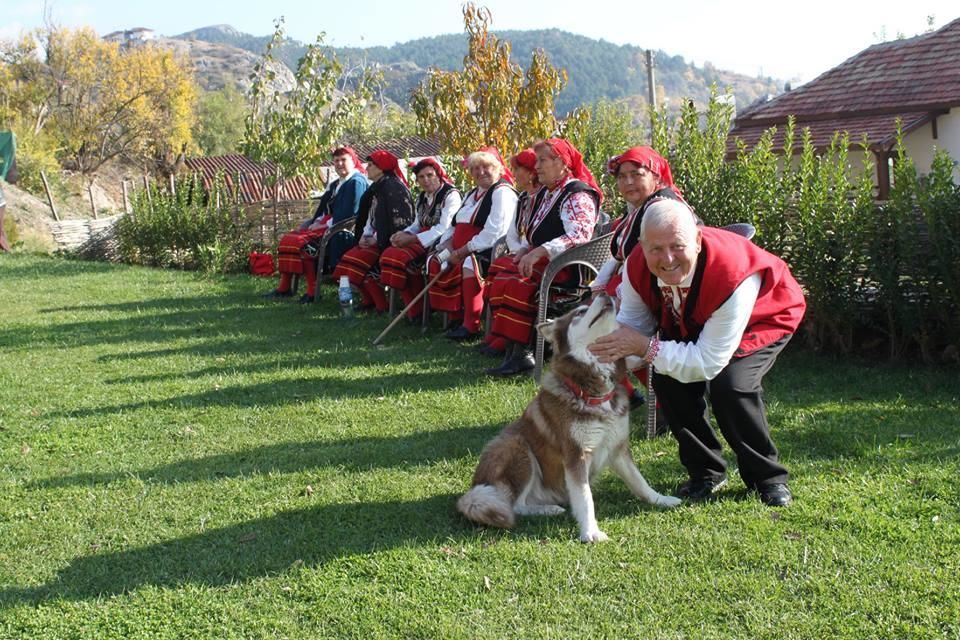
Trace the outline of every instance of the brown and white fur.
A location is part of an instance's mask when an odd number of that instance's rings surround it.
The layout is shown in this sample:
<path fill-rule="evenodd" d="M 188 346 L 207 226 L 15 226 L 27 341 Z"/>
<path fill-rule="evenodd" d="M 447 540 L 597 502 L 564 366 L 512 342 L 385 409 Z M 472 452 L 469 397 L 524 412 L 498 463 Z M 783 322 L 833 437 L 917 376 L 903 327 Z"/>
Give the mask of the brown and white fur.
<path fill-rule="evenodd" d="M 516 515 L 553 515 L 563 513 L 568 504 L 579 525 L 579 537 L 584 543 L 608 540 L 597 524 L 590 483 L 608 465 L 623 479 L 634 494 L 646 502 L 664 507 L 676 507 L 681 501 L 677 498 L 659 494 L 648 485 L 633 460 L 629 446 L 629 405 L 626 392 L 621 384 L 626 372 L 624 360 L 603 365 L 587 348 L 594 340 L 617 329 L 615 306 L 608 296 L 599 296 L 589 305 L 581 306 L 556 320 L 538 326 L 538 331 L 552 344 L 554 353 L 551 368 L 544 376 L 540 390 L 519 419 L 506 427 L 483 451 L 469 491 L 458 500 L 457 508 L 468 519 L 484 525 L 506 528 L 514 526 Z M 598 404 L 590 404 L 583 399 L 584 395 L 601 399 L 612 391 L 612 397 Z M 564 380 L 572 380 L 584 393 L 578 396 Z"/>

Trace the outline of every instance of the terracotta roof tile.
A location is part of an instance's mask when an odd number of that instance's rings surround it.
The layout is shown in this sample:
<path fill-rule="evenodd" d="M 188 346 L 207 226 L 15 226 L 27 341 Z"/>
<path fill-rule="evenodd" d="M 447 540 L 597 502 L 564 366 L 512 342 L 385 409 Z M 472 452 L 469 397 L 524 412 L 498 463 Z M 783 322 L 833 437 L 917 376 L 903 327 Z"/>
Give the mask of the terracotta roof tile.
<path fill-rule="evenodd" d="M 275 174 L 276 167 L 272 162 L 258 163 L 238 154 L 218 156 L 189 158 L 185 160 L 188 170 L 200 173 L 206 190 L 211 190 L 216 173 L 222 172 L 228 191 L 232 192 L 239 176 L 239 188 L 242 202 L 247 203 L 260 202 L 273 199 L 273 188 L 266 184 L 265 179 Z M 309 186 L 304 178 L 284 179 L 279 196 L 279 200 L 302 200 L 308 198 Z"/>
<path fill-rule="evenodd" d="M 933 116 L 929 113 L 906 112 L 898 114 L 831 119 L 797 123 L 795 130 L 793 152 L 800 153 L 802 143 L 802 132 L 805 127 L 810 129 L 812 145 L 817 149 L 822 150 L 828 148 L 836 132 L 848 132 L 852 149 L 866 139 L 869 147 L 889 147 L 895 140 L 898 119 L 900 119 L 904 134 L 930 121 Z M 769 123 L 736 127 L 730 134 L 727 145 L 727 154 L 729 158 L 735 155 L 737 149 L 736 140 L 742 140 L 749 149 L 756 145 L 763 133 L 772 127 L 776 126 L 776 132 L 773 137 L 773 150 L 782 153 L 786 124 L 770 125 Z"/>
<path fill-rule="evenodd" d="M 428 156 L 435 156 L 440 154 L 439 144 L 434 140 L 416 136 L 408 136 L 380 141 L 370 144 L 359 143 L 352 146 L 363 160 L 372 152 L 379 149 L 388 151 L 399 158 L 420 158 Z"/>

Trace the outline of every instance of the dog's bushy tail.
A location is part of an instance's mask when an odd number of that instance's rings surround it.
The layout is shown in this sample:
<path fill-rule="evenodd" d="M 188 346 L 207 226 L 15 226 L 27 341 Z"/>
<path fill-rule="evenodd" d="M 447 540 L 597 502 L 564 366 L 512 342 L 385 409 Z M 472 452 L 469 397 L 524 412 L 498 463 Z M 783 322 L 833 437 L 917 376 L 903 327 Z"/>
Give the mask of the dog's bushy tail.
<path fill-rule="evenodd" d="M 515 518 L 512 506 L 512 499 L 510 491 L 506 488 L 487 484 L 479 484 L 474 486 L 457 501 L 457 508 L 464 516 L 470 520 L 483 525 L 501 528 L 511 528 L 515 522 Z"/>

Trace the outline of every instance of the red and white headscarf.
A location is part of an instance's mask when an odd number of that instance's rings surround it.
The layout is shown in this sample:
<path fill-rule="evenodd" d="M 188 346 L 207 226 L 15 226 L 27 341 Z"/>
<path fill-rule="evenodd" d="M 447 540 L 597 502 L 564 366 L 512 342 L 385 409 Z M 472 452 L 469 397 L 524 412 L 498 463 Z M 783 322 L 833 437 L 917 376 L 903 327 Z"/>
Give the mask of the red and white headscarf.
<path fill-rule="evenodd" d="M 374 163 L 381 171 L 385 172 L 392 173 L 402 181 L 404 185 L 409 186 L 403 171 L 400 168 L 398 158 L 391 153 L 385 150 L 375 150 L 368 155 L 368 160 Z"/>
<path fill-rule="evenodd" d="M 622 163 L 630 162 L 647 169 L 657 175 L 661 184 L 671 189 L 683 201 L 683 197 L 681 192 L 674 183 L 671 170 L 668 161 L 649 146 L 639 146 L 630 148 L 621 154 L 608 159 L 607 170 L 612 175 L 616 175 Z"/>
<path fill-rule="evenodd" d="M 587 184 L 596 191 L 599 197 L 600 204 L 603 200 L 603 193 L 592 173 L 583 161 L 582 155 L 571 143 L 564 139 L 560 138 L 550 138 L 535 145 L 535 148 L 544 145 L 548 146 L 561 160 L 570 171 L 574 178 Z"/>
<path fill-rule="evenodd" d="M 335 149 L 332 153 L 332 157 L 335 157 L 343 155 L 347 155 L 351 157 L 354 163 L 355 169 L 366 176 L 366 169 L 356 151 L 351 146 L 342 146 Z"/>
<path fill-rule="evenodd" d="M 427 167 L 433 167 L 441 181 L 452 185 L 453 181 L 446 172 L 442 164 L 438 158 L 428 156 L 415 163 L 412 161 L 408 163 L 408 168 L 412 171 L 415 177 L 421 170 Z"/>

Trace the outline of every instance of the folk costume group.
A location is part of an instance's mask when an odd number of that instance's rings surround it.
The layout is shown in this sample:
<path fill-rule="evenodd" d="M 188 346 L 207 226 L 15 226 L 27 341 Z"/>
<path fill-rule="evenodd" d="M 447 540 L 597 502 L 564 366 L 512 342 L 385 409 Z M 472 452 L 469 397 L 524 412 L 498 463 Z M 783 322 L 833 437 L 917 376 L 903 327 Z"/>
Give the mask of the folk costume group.
<path fill-rule="evenodd" d="M 611 257 L 590 285 L 594 295 L 608 295 L 617 300 L 619 329 L 588 347 L 604 363 L 626 358 L 629 369 L 653 368 L 653 384 L 689 477 L 677 494 L 690 501 L 708 500 L 727 480 L 727 466 L 717 434 L 705 416 L 708 395 L 717 426 L 734 453 L 742 480 L 767 506 L 785 506 L 792 501 L 787 471 L 769 434 L 761 381 L 799 326 L 805 311 L 803 292 L 784 261 L 734 233 L 702 224 L 674 183 L 668 162 L 653 149 L 641 146 L 628 149 L 607 164 L 628 207 L 610 235 Z M 280 283 L 270 297 L 289 295 L 292 275 L 306 274 L 308 289 L 302 301 L 314 299 L 318 267 L 308 248 L 336 221 L 357 216 L 352 249 L 329 252 L 334 277 L 346 276 L 362 296 L 361 307 L 381 312 L 387 309 L 385 286 L 399 291 L 411 320 L 421 316 L 423 300 L 411 305 L 430 280 L 429 305 L 452 318 L 444 336 L 455 341 L 480 341 L 478 352 L 504 359 L 487 374 L 507 377 L 533 369 L 532 343 L 537 306 L 535 297 L 547 265 L 565 251 L 593 239 L 604 195 L 578 150 L 566 140 L 551 137 L 511 157 L 509 167 L 494 147 L 478 149 L 464 160 L 475 187 L 462 196 L 437 158 L 426 158 L 409 166 L 420 189 L 414 203 L 398 158 L 382 149 L 367 156 L 368 183 L 356 153 L 347 146 L 333 152 L 338 178 L 325 190 L 314 218 L 280 240 Z M 507 254 L 491 261 L 491 252 L 498 241 L 506 242 Z M 486 304 L 493 319 L 484 336 L 481 318 Z M 578 277 L 573 271 L 557 275 L 555 282 Z"/>

